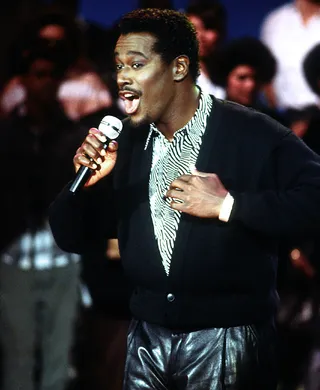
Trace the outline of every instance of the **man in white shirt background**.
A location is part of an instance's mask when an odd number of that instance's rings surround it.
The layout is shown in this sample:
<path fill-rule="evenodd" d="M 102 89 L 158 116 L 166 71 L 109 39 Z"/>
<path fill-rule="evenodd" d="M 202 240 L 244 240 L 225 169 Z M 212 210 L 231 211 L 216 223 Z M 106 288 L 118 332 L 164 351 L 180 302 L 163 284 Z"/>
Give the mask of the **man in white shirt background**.
<path fill-rule="evenodd" d="M 303 59 L 310 49 L 320 41 L 320 0 L 297 0 L 281 6 L 270 13 L 266 17 L 263 21 L 261 31 L 261 39 L 271 50 L 277 61 L 278 69 L 269 94 L 269 99 L 273 105 L 283 110 L 291 108 L 302 110 L 306 107 L 317 103 L 319 99 L 312 91 L 307 84 L 304 78 L 302 68 Z"/>

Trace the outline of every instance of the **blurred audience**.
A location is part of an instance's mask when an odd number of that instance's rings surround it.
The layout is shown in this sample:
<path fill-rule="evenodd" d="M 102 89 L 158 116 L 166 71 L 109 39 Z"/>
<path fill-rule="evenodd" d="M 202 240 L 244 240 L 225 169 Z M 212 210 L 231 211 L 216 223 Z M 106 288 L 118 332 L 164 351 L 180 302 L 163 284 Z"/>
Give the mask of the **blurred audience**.
<path fill-rule="evenodd" d="M 131 292 L 130 286 L 124 275 L 120 259 L 117 239 L 111 239 L 101 248 L 95 252 L 82 257 L 82 279 L 88 288 L 92 301 L 90 306 L 82 309 L 80 329 L 80 341 L 76 347 L 76 358 L 75 362 L 78 373 L 76 384 L 76 390 L 103 390 L 107 389 L 118 390 L 122 389 L 123 378 L 126 353 L 126 345 L 127 333 L 131 317 L 129 307 L 129 299 Z"/>
<path fill-rule="evenodd" d="M 279 292 L 281 299 L 278 315 L 280 370 L 279 381 L 281 390 L 294 390 L 298 389 L 313 390 L 319 389 L 320 383 L 320 357 L 319 290 L 319 264 L 320 254 L 319 237 L 303 237 L 282 247 L 283 256 L 281 279 L 279 285 Z M 319 154 L 320 150 L 320 112 L 319 105 L 306 106 L 303 110 L 292 109 L 288 110 L 288 114 L 292 129 L 309 147 Z M 316 96 L 320 97 L 320 44 L 316 44 L 307 54 L 302 62 L 303 74 L 309 87 Z"/>
<path fill-rule="evenodd" d="M 49 47 L 59 47 L 61 55 L 68 64 L 68 68 L 66 72 L 65 77 L 58 90 L 58 97 L 62 104 L 67 115 L 70 119 L 77 120 L 83 116 L 89 114 L 102 108 L 106 108 L 112 106 L 112 97 L 106 85 L 98 73 L 96 72 L 95 67 L 86 54 L 82 32 L 75 19 L 61 11 L 55 9 L 45 7 L 34 19 L 30 21 L 23 27 L 21 32 L 18 36 L 15 51 L 15 58 L 22 57 L 27 54 L 38 41 L 41 40 L 47 43 Z M 10 113 L 16 106 L 24 100 L 26 92 L 20 80 L 19 69 L 16 72 L 3 88 L 1 103 L 2 112 L 6 114 Z"/>
<path fill-rule="evenodd" d="M 60 190 L 74 175 L 72 161 L 74 153 L 88 131 L 68 120 L 57 98 L 57 91 L 66 71 L 66 67 L 57 50 L 41 45 L 35 47 L 24 56 L 21 68 L 20 82 L 25 91 L 25 100 L 15 107 L 8 116 L 0 122 L 0 160 L 5 168 L 0 199 L 1 214 L 6 222 L 1 238 L 0 251 L 0 287 L 1 301 L 0 334 L 2 349 L 2 390 L 63 390 L 68 380 L 69 353 L 73 340 L 73 326 L 77 312 L 79 293 L 79 256 L 72 254 L 68 254 L 60 250 L 56 245 L 47 222 L 47 209 Z M 16 175 L 22 168 L 23 174 Z"/>
<path fill-rule="evenodd" d="M 204 91 L 212 94 L 218 98 L 224 98 L 225 94 L 224 90 L 213 82 L 216 57 L 216 52 L 223 44 L 225 40 L 227 31 L 227 15 L 226 10 L 222 3 L 215 1 L 212 2 L 204 2 L 192 4 L 186 8 L 186 13 L 189 19 L 193 24 L 197 32 L 199 43 L 200 65 L 200 74 L 198 78 L 197 83 Z"/>
<path fill-rule="evenodd" d="M 318 97 L 320 100 L 320 43 L 312 48 L 306 56 L 303 63 L 303 69 L 305 78 L 310 88 Z M 305 122 L 305 127 L 303 128 L 299 135 L 316 153 L 320 154 L 320 108 L 319 104 L 310 107 L 309 112 L 309 120 Z"/>
<path fill-rule="evenodd" d="M 310 379 L 314 379 L 314 371 L 311 375 L 311 369 L 312 356 L 316 340 L 319 303 L 318 274 L 318 266 L 319 250 L 316 239 L 309 237 L 293 242 L 283 243 L 280 250 L 281 258 L 279 276 L 278 291 L 281 299 L 277 317 L 277 326 L 279 334 L 279 389 L 285 390 L 312 389 L 305 386 L 309 383 L 311 383 Z M 313 386 L 312 390 L 317 390 Z"/>
<path fill-rule="evenodd" d="M 233 101 L 237 103 L 263 112 L 285 124 L 285 118 L 276 110 L 271 108 L 266 104 L 262 91 L 264 85 L 271 82 L 276 72 L 276 63 L 275 59 L 267 47 L 258 39 L 251 37 L 242 37 L 231 41 L 222 49 L 216 59 L 215 72 L 216 83 L 225 89 L 226 99 Z"/>
<path fill-rule="evenodd" d="M 266 16 L 261 27 L 261 39 L 269 48 L 275 57 L 278 65 L 276 75 L 272 84 L 267 90 L 270 103 L 274 106 L 284 110 L 291 108 L 302 110 L 307 106 L 317 103 L 319 99 L 308 86 L 303 76 L 302 67 L 302 63 L 306 54 L 316 43 L 320 42 L 320 0 L 295 0 L 276 9 Z"/>

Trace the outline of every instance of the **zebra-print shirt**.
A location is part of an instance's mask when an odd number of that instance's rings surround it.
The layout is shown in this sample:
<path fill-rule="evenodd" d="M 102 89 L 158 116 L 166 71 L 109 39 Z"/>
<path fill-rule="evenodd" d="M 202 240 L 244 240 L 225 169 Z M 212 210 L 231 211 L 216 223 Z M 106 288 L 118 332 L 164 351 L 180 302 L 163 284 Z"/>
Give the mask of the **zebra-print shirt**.
<path fill-rule="evenodd" d="M 195 167 L 202 141 L 202 137 L 205 131 L 208 117 L 212 107 L 212 100 L 210 95 L 201 92 L 198 109 L 192 119 L 188 122 L 186 126 L 176 131 L 172 142 L 168 141 L 158 129 L 151 123 L 150 130 L 145 149 L 147 148 L 153 132 L 157 132 L 157 136 L 153 137 L 153 151 L 152 164 L 149 182 L 149 198 L 154 231 L 156 237 L 164 268 L 167 275 L 169 275 L 172 254 L 173 250 L 180 218 L 181 212 L 172 209 L 170 206 L 171 199 L 165 199 L 164 196 L 173 180 L 184 174 L 191 174 L 191 169 Z"/>

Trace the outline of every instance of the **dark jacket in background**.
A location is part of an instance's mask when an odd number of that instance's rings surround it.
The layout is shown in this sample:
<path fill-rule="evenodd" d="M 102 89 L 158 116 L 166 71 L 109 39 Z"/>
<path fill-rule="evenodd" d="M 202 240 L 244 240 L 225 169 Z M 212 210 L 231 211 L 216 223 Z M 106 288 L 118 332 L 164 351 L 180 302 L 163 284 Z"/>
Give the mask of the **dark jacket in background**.
<path fill-rule="evenodd" d="M 27 115 L 22 115 L 15 112 L 9 119 L 5 119 L 0 122 L 0 163 L 3 168 L 2 177 L 2 186 L 0 196 L 0 213 L 5 222 L 0 241 L 0 252 L 24 232 L 28 229 L 40 228 L 47 219 L 48 207 L 61 189 L 74 176 L 73 157 L 85 136 L 88 130 L 68 120 L 62 111 L 58 111 L 48 119 L 48 124 L 40 130 L 33 125 Z"/>

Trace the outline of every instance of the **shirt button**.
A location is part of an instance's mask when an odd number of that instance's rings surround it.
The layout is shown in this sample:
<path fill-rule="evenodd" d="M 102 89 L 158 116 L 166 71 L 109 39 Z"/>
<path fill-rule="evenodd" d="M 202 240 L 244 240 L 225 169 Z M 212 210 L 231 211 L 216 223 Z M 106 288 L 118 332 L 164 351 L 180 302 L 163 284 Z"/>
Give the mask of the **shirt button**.
<path fill-rule="evenodd" d="M 175 298 L 174 294 L 170 293 L 167 295 L 167 300 L 168 302 L 172 302 L 176 299 Z"/>

